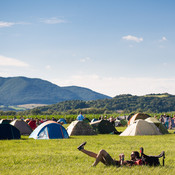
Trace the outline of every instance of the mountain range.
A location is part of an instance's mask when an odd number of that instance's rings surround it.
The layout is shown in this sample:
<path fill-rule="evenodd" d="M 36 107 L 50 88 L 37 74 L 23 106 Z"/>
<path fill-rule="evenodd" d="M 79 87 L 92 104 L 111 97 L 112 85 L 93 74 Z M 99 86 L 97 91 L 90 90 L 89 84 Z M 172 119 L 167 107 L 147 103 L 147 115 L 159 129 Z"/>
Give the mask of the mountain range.
<path fill-rule="evenodd" d="M 61 87 L 48 81 L 37 78 L 17 77 L 7 77 L 9 78 L 0 77 L 0 105 L 11 105 L 32 104 L 54 104 L 60 102 L 72 100 L 80 100 L 87 101 L 101 99 L 112 99 L 109 96 L 98 93 L 87 88 L 82 87 L 74 86 Z"/>

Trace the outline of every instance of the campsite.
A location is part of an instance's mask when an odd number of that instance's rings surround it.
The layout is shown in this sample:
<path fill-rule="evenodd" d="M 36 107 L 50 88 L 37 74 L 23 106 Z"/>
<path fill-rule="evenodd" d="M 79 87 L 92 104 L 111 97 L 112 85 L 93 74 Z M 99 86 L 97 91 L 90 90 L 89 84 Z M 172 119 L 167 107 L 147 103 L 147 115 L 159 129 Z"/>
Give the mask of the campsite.
<path fill-rule="evenodd" d="M 38 126 L 33 132 L 38 130 L 44 128 L 39 136 L 44 136 L 44 139 L 31 137 L 34 134 L 26 135 L 27 134 L 21 135 L 21 139 L 6 139 L 0 140 L 0 147 L 1 151 L 0 156 L 0 170 L 1 174 L 22 174 L 146 174 L 164 174 L 175 174 L 175 149 L 174 130 L 168 130 L 169 134 L 145 135 L 127 136 L 123 137 L 118 134 L 108 133 L 99 133 L 94 134 L 89 127 L 83 131 L 83 128 L 86 128 L 87 122 L 81 124 L 82 122 L 73 121 L 72 123 L 62 124 L 61 126 L 67 129 L 70 136 L 64 139 L 58 138 L 55 139 L 56 136 L 52 134 L 52 138 L 48 139 L 48 135 L 44 135 L 50 132 L 50 129 L 45 127 L 49 124 L 55 124 L 52 130 L 56 132 L 57 123 L 49 121 Z M 158 155 L 163 151 L 165 151 L 165 166 L 162 165 L 162 160 L 160 157 L 160 166 L 156 167 L 142 166 L 129 166 L 115 167 L 111 166 L 107 167 L 101 163 L 96 167 L 91 167 L 91 166 L 95 159 L 81 153 L 77 148 L 84 141 L 88 142 L 85 148 L 97 153 L 102 149 L 107 150 L 112 157 L 118 160 L 120 152 L 125 154 L 125 160 L 129 160 L 132 151 L 139 151 L 140 147 L 143 147 L 145 151 L 148 155 Z M 127 130 L 128 126 L 117 126 L 115 128 L 117 132 L 122 133 Z M 108 126 L 107 122 L 101 122 L 95 121 L 95 129 L 98 130 L 97 123 L 103 124 L 107 127 Z M 82 130 L 84 133 L 73 131 L 68 131 L 74 126 L 76 130 Z M 87 132 L 91 132 L 88 136 Z M 136 121 L 132 124 L 135 125 Z M 143 121 L 147 120 L 139 119 Z"/>
<path fill-rule="evenodd" d="M 160 1 L 142 0 L 71 0 L 0 0 L 0 140 L 0 175 L 116 175 L 171 175 L 175 174 L 175 63 L 175 25 L 174 21 L 175 15 L 175 0 Z"/>

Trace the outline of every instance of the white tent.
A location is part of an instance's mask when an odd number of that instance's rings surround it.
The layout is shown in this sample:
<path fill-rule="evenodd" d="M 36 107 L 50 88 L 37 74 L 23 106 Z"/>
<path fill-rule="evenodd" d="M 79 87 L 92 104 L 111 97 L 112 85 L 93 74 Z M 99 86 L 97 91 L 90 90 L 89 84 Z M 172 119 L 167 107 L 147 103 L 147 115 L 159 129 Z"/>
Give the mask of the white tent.
<path fill-rule="evenodd" d="M 129 136 L 144 135 L 162 135 L 161 133 L 154 123 L 150 123 L 144 120 L 140 119 L 135 121 L 134 122 L 134 123 L 129 125 L 120 135 L 121 136 Z"/>
<path fill-rule="evenodd" d="M 19 130 L 21 135 L 30 135 L 31 134 L 33 130 L 32 129 L 25 121 L 18 119 L 15 120 L 10 123 L 10 124 L 14 126 Z"/>

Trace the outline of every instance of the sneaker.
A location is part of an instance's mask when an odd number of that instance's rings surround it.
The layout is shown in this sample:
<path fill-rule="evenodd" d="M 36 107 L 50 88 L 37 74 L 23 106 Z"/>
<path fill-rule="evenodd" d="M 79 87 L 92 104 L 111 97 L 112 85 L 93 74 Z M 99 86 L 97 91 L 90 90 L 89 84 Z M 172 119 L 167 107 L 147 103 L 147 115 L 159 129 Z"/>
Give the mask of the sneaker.
<path fill-rule="evenodd" d="M 76 148 L 79 150 L 85 149 L 84 148 L 84 147 L 86 144 L 86 142 L 84 142 L 78 147 Z"/>

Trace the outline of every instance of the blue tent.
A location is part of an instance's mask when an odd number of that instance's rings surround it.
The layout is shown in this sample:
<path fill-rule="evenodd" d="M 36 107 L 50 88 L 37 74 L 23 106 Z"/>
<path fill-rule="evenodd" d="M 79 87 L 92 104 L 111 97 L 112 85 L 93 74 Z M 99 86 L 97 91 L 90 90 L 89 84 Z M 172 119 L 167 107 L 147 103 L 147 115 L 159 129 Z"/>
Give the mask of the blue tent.
<path fill-rule="evenodd" d="M 99 120 L 95 118 L 91 120 L 91 123 L 96 122 L 94 121 L 98 121 Z"/>
<path fill-rule="evenodd" d="M 68 138 L 69 136 L 66 129 L 61 125 L 54 121 L 49 121 L 45 122 L 40 125 L 30 134 L 29 138 L 40 139 L 57 139 Z"/>
<path fill-rule="evenodd" d="M 63 118 L 62 118 L 57 121 L 58 123 L 61 122 L 59 123 L 64 122 L 62 123 L 67 124 L 66 120 Z"/>

